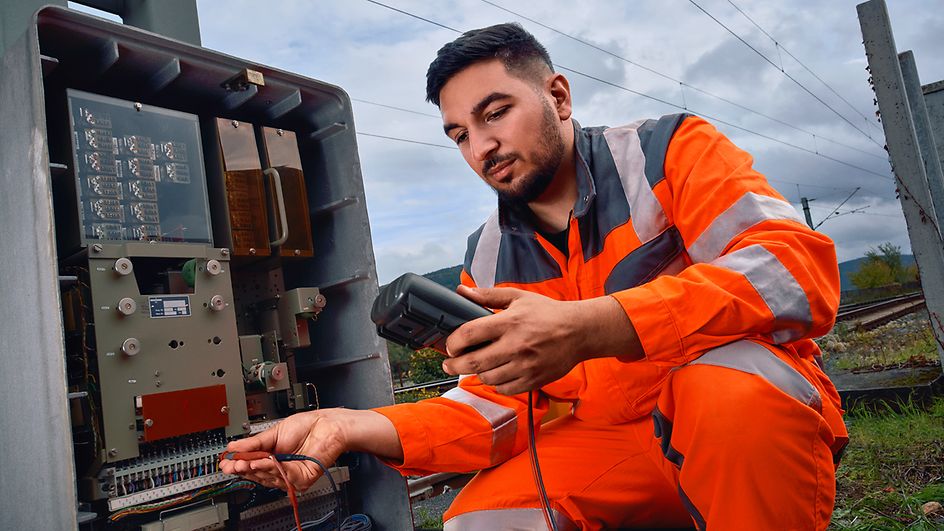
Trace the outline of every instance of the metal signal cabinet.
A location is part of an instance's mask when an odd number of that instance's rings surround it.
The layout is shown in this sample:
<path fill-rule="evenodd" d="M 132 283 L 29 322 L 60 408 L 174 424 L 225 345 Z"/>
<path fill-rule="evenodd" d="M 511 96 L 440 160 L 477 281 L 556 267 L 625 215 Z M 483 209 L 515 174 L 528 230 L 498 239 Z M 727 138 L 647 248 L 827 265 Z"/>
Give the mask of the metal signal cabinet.
<path fill-rule="evenodd" d="M 0 326 L 6 370 L 0 371 L 0 470 L 0 529 L 97 529 L 122 510 L 225 484 L 230 479 L 216 469 L 216 458 L 228 440 L 255 433 L 295 412 L 324 407 L 370 408 L 394 402 L 385 344 L 377 335 L 368 315 L 378 287 L 349 97 L 338 87 L 58 7 L 40 9 L 26 34 L 4 51 L 0 93 L 0 266 Z M 342 487 L 344 511 L 368 513 L 378 529 L 405 529 L 413 526 L 405 480 L 371 456 L 344 455 L 331 474 Z M 228 499 L 166 515 L 127 520 L 131 528 L 198 525 L 225 519 L 240 529 L 292 527 L 285 499 L 272 494 L 248 504 Z M 305 500 L 311 518 L 335 507 L 333 491 L 318 483 Z"/>

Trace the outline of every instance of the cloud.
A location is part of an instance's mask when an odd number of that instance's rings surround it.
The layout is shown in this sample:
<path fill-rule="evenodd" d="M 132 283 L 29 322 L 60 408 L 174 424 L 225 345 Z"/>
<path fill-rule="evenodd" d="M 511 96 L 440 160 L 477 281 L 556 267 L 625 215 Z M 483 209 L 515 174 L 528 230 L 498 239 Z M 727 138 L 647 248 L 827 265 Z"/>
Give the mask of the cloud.
<path fill-rule="evenodd" d="M 808 149 L 888 177 L 881 128 L 874 119 L 873 93 L 868 85 L 855 0 L 824 2 L 808 0 L 786 3 L 740 0 L 736 4 L 778 41 L 780 49 L 727 2 L 705 0 L 698 3 L 849 120 L 851 126 L 687 2 L 655 0 L 517 3 L 495 0 L 500 5 L 618 55 L 620 59 L 480 1 L 428 2 L 417 0 L 389 0 L 390 5 L 462 31 L 516 19 L 545 43 L 556 62 L 668 103 L 658 101 L 569 72 L 576 118 L 584 125 L 616 125 L 678 111 L 678 105 L 712 116 L 721 130 L 754 156 L 755 164 L 790 201 L 813 197 L 813 216 L 818 222 L 855 187 L 862 188 L 843 210 L 870 205 L 863 213 L 832 218 L 819 229 L 835 239 L 840 259 L 853 258 L 885 240 L 909 249 L 906 230 L 891 180 L 802 151 Z M 343 2 L 199 0 L 203 44 L 227 53 L 339 85 L 353 97 L 435 115 L 423 116 L 354 101 L 356 131 L 447 145 L 436 108 L 425 102 L 425 70 L 441 45 L 456 37 L 454 32 L 361 0 Z M 384 282 L 408 270 L 423 272 L 461 263 L 467 235 L 478 227 L 495 206 L 494 196 L 465 164 L 458 151 L 362 136 L 357 137 L 379 275 Z M 921 0 L 897 0 L 888 6 L 899 50 L 914 49 L 923 83 L 944 79 L 944 54 L 937 53 L 944 15 L 933 3 Z M 838 96 L 786 54 L 788 50 L 842 96 Z M 693 86 L 736 103 L 731 104 L 697 91 Z M 755 133 L 803 148 L 799 149 L 761 137 Z M 873 135 L 874 143 L 854 127 Z"/>
<path fill-rule="evenodd" d="M 457 247 L 453 245 L 445 245 L 434 242 L 426 242 L 417 249 L 409 250 L 400 250 L 392 248 L 385 248 L 377 250 L 378 276 L 381 284 L 391 281 L 404 272 L 415 272 L 421 274 L 443 268 L 442 259 L 447 256 L 455 257 Z M 452 261 L 447 265 L 456 265 L 462 262 L 461 254 L 458 259 Z M 464 256 L 464 240 L 462 252 Z"/>

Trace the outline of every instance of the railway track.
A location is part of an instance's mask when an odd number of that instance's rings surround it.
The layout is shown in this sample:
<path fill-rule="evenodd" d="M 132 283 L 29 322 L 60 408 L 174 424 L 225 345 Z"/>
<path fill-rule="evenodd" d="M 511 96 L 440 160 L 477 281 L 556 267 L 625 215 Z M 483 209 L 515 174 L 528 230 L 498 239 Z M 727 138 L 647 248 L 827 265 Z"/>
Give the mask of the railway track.
<path fill-rule="evenodd" d="M 911 294 L 865 303 L 840 306 L 837 316 L 837 322 L 848 322 L 852 327 L 863 330 L 867 330 L 875 328 L 893 320 L 920 310 L 925 307 L 925 301 L 922 292 L 917 292 Z"/>
<path fill-rule="evenodd" d="M 441 380 L 408 386 L 406 386 L 394 389 L 394 394 L 396 395 L 409 392 L 435 390 L 439 392 L 440 394 L 458 385 L 458 377 L 454 377 Z"/>

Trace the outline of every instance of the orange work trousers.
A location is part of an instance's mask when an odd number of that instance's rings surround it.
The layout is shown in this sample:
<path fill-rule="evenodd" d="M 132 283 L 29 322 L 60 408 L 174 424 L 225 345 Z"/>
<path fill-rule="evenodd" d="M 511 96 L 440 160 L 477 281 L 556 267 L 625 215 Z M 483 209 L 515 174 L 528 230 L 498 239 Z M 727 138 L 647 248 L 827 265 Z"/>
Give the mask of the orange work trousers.
<path fill-rule="evenodd" d="M 672 371 L 662 390 L 653 416 L 622 424 L 601 424 L 567 415 L 544 425 L 537 436 L 537 451 L 547 494 L 559 529 L 649 528 L 680 528 L 725 531 L 748 530 L 819 530 L 828 527 L 835 496 L 834 434 L 820 412 L 819 392 L 793 368 L 807 362 L 789 358 L 775 347 L 742 341 L 709 352 L 693 363 Z M 547 529 L 526 451 L 499 466 L 480 472 L 460 493 L 444 516 L 446 530 Z"/>

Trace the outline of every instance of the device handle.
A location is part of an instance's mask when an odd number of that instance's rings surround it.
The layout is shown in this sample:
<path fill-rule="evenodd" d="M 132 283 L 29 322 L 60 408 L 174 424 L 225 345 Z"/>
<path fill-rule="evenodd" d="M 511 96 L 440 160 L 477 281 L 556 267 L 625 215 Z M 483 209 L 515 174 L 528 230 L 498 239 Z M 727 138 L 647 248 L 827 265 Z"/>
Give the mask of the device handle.
<path fill-rule="evenodd" d="M 287 240 L 289 235 L 289 230 L 280 174 L 275 168 L 269 167 L 263 173 L 271 177 L 274 184 L 275 194 L 279 217 L 280 225 L 282 232 L 280 237 L 269 244 L 274 247 L 282 246 Z"/>

